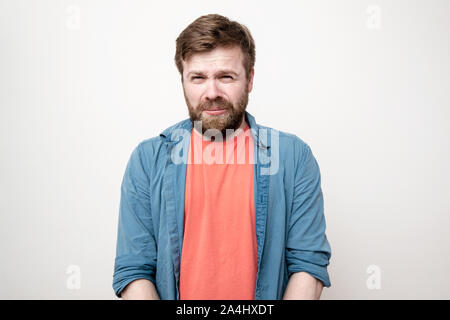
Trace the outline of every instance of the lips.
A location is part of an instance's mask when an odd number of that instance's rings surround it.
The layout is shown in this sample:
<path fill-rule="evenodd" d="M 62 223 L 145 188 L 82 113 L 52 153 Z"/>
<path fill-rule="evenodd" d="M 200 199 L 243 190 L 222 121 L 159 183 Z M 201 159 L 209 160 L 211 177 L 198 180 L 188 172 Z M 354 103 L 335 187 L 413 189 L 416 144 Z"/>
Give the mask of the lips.
<path fill-rule="evenodd" d="M 227 109 L 221 108 L 217 108 L 215 109 L 206 109 L 203 111 L 216 111 L 225 110 Z"/>
<path fill-rule="evenodd" d="M 212 108 L 203 110 L 206 111 L 215 111 L 220 110 L 224 110 L 227 108 L 219 107 L 214 107 Z"/>
<path fill-rule="evenodd" d="M 225 113 L 227 110 L 228 109 L 214 108 L 212 109 L 204 110 L 205 112 L 206 113 L 210 115 L 217 115 Z"/>

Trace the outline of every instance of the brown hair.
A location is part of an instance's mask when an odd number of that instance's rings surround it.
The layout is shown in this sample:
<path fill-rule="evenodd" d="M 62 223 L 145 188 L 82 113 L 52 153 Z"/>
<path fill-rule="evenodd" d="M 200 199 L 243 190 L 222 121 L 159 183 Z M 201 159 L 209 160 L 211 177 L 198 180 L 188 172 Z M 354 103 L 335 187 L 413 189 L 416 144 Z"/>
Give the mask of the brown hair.
<path fill-rule="evenodd" d="M 232 21 L 225 17 L 217 14 L 208 14 L 198 18 L 183 30 L 176 40 L 176 46 L 175 63 L 181 75 L 183 74 L 183 68 L 182 61 L 185 61 L 194 54 L 197 53 L 210 51 L 219 46 L 228 47 L 236 45 L 240 46 L 244 56 L 243 66 L 246 72 L 247 81 L 251 70 L 254 66 L 255 62 L 255 46 L 254 41 L 247 27 L 237 22 Z"/>

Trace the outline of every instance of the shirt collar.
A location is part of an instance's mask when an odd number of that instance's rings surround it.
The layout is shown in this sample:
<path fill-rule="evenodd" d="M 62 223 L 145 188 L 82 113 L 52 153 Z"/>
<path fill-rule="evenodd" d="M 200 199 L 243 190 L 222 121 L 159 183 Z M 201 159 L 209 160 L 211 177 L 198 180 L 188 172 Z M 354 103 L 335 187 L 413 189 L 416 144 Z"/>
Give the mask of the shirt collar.
<path fill-rule="evenodd" d="M 172 135 L 173 130 L 184 129 L 191 133 L 192 133 L 193 126 L 189 117 L 167 128 L 160 133 L 160 136 L 164 138 L 170 142 L 180 142 L 175 139 L 177 135 Z M 268 128 L 261 128 L 261 126 L 257 124 L 254 117 L 247 111 L 245 111 L 245 119 L 247 123 L 250 128 L 253 138 L 257 141 L 259 147 L 266 148 L 270 148 L 270 139 L 264 139 L 267 141 L 261 141 L 259 134 L 261 129 L 268 130 Z"/>

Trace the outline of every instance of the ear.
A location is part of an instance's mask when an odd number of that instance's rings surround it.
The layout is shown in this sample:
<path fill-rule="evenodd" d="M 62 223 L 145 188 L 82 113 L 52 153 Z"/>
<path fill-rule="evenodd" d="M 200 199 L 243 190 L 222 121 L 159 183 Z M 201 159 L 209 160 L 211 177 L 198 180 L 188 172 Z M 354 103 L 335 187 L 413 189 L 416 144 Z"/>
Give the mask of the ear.
<path fill-rule="evenodd" d="M 248 92 L 250 93 L 252 91 L 253 85 L 254 69 L 255 68 L 252 68 L 249 75 L 248 82 Z"/>

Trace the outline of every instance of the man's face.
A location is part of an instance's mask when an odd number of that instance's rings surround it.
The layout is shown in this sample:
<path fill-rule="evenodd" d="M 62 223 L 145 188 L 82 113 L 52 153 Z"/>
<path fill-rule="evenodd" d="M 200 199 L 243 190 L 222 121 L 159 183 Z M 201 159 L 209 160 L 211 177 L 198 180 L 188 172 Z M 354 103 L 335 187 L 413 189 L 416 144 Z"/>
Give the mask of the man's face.
<path fill-rule="evenodd" d="M 216 129 L 222 132 L 222 136 L 225 137 L 225 130 L 230 129 L 237 130 L 240 126 L 244 118 L 245 111 L 248 101 L 248 96 L 252 89 L 254 70 L 252 69 L 248 81 L 243 66 L 243 56 L 241 48 L 238 45 L 233 47 L 218 47 L 208 52 L 198 53 L 191 56 L 187 61 L 183 61 L 183 76 L 182 80 L 185 99 L 187 104 L 191 121 L 202 121 L 202 134 L 209 129 Z"/>

